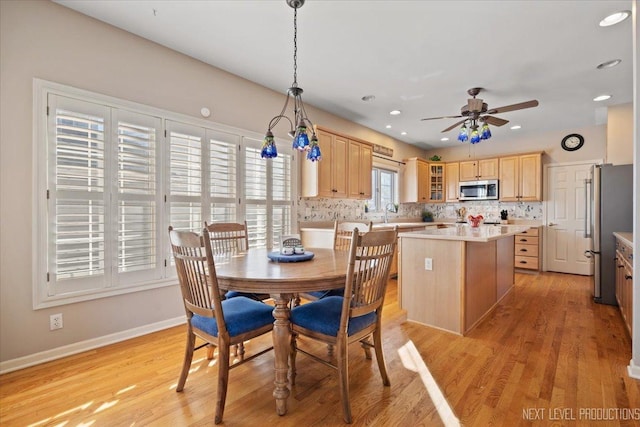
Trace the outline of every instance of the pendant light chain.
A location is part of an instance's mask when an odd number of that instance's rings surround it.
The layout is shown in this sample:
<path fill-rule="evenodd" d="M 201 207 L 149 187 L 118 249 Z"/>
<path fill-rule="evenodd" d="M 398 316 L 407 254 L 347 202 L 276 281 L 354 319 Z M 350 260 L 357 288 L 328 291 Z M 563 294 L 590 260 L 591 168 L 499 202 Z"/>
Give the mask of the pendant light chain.
<path fill-rule="evenodd" d="M 294 48 L 293 63 L 294 61 L 293 87 L 297 87 L 297 8 L 294 8 Z"/>

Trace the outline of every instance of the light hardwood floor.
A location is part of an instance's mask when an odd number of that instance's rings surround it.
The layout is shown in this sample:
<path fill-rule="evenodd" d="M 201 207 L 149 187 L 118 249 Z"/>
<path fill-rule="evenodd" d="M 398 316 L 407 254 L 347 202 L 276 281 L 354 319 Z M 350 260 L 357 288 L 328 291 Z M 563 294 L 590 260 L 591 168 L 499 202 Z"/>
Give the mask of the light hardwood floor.
<path fill-rule="evenodd" d="M 383 322 L 384 349 L 391 382 L 391 388 L 383 388 L 375 360 L 366 360 L 360 347 L 353 344 L 350 349 L 351 398 L 355 425 L 392 426 L 437 426 L 443 424 L 419 374 L 405 368 L 397 350 L 411 340 L 457 417 L 464 426 L 566 425 L 603 426 L 640 425 L 638 420 L 591 421 L 579 418 L 590 408 L 597 410 L 640 408 L 640 382 L 628 377 L 626 371 L 631 355 L 631 344 L 617 308 L 591 303 L 588 277 L 544 273 L 539 275 L 517 274 L 515 287 L 491 316 L 465 338 L 415 324 L 402 322 L 402 314 L 397 307 L 397 281 L 390 280 Z M 184 327 L 178 327 L 0 376 L 0 426 L 147 426 L 188 426 L 213 425 L 216 378 L 215 362 L 206 361 L 206 350 L 200 350 L 182 394 L 175 391 L 185 344 Z M 289 400 L 289 413 L 282 417 L 276 416 L 273 389 L 273 354 L 269 353 L 231 371 L 224 426 L 274 425 L 317 426 L 343 425 L 335 371 L 299 355 L 297 383 Z M 247 352 L 269 345 L 269 339 L 247 343 Z M 562 416 L 575 419 L 561 421 Z"/>

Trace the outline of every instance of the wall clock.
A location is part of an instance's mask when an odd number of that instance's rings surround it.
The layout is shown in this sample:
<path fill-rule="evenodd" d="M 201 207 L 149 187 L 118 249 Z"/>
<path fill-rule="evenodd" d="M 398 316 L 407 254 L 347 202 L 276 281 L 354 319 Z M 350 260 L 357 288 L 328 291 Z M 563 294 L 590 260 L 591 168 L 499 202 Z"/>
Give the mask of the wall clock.
<path fill-rule="evenodd" d="M 584 139 L 582 135 L 578 134 L 569 134 L 563 138 L 561 142 L 561 146 L 564 150 L 569 151 L 575 151 L 581 148 L 584 143 Z"/>

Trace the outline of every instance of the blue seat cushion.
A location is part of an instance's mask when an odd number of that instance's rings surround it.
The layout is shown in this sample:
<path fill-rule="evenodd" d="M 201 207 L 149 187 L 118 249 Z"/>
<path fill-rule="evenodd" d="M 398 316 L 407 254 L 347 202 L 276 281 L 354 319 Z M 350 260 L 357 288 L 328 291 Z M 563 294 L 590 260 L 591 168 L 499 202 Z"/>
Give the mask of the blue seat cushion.
<path fill-rule="evenodd" d="M 338 331 L 340 324 L 342 307 L 344 298 L 340 296 L 329 296 L 297 307 L 292 310 L 290 319 L 292 324 L 298 325 L 304 328 L 330 336 L 337 336 Z M 348 327 L 348 336 L 353 334 L 376 322 L 376 314 L 373 312 L 365 315 L 350 319 Z"/>
<path fill-rule="evenodd" d="M 231 337 L 245 333 L 273 323 L 274 319 L 272 315 L 273 307 L 269 305 L 241 296 L 222 301 L 222 306 L 227 329 Z M 218 337 L 218 326 L 215 318 L 210 318 L 194 314 L 191 320 L 192 326 L 214 336 Z"/>
<path fill-rule="evenodd" d="M 317 291 L 307 292 L 307 294 L 313 296 L 318 299 L 324 298 L 330 296 L 343 296 L 344 294 L 344 288 L 340 288 L 342 289 L 333 289 L 329 290 Z"/>

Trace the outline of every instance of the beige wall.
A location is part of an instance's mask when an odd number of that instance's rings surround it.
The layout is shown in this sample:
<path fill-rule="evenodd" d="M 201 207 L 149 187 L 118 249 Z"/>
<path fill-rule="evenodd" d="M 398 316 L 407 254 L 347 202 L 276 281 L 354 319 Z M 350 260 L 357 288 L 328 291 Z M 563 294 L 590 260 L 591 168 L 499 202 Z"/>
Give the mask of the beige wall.
<path fill-rule="evenodd" d="M 512 139 L 506 140 L 490 139 L 471 146 L 467 143 L 458 145 L 447 149 L 437 149 L 428 151 L 425 156 L 429 157 L 435 154 L 439 154 L 444 162 L 463 160 L 470 158 L 487 158 L 520 153 L 544 151 L 543 163 L 559 163 L 592 160 L 604 160 L 606 155 L 606 125 L 601 125 L 586 128 L 547 132 L 531 137 L 517 137 L 517 133 Z M 585 141 L 583 147 L 576 151 L 570 152 L 563 150 L 560 145 L 563 137 L 571 133 L 577 133 L 583 136 Z"/>
<path fill-rule="evenodd" d="M 48 1 L 0 1 L 0 218 L 0 363 L 62 347 L 84 342 L 138 328 L 143 329 L 185 316 L 176 286 L 39 310 L 32 310 L 32 157 L 32 84 L 35 77 L 196 117 L 205 105 L 212 111 L 211 121 L 263 133 L 270 118 L 282 109 L 284 92 L 277 93 Z M 422 155 L 423 151 L 310 107 L 309 114 L 315 122 L 394 149 L 396 159 Z M 64 329 L 49 332 L 49 314 L 64 313 Z M 280 137 L 285 137 L 286 129 L 277 128 Z"/>
<path fill-rule="evenodd" d="M 608 107 L 607 132 L 607 155 L 606 162 L 614 164 L 633 164 L 633 104 L 629 103 L 615 106 Z"/>

